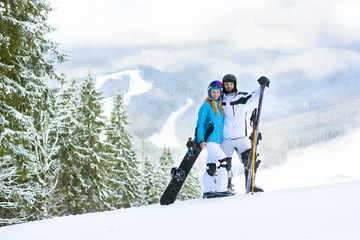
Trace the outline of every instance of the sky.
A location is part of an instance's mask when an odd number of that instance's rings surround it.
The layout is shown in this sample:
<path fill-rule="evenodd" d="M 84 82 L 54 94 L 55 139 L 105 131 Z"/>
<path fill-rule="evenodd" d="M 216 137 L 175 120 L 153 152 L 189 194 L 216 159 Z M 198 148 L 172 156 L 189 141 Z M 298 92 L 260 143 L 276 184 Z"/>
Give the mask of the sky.
<path fill-rule="evenodd" d="M 241 50 L 281 50 L 286 49 L 293 50 L 323 46 L 346 45 L 360 38 L 359 23 L 360 2 L 355 0 L 335 1 L 326 0 L 312 1 L 276 0 L 272 1 L 260 0 L 255 1 L 245 0 L 226 0 L 222 1 L 208 0 L 176 0 L 172 1 L 160 0 L 105 0 L 101 1 L 87 0 L 72 1 L 68 0 L 49 0 L 56 9 L 52 16 L 51 23 L 59 29 L 55 36 L 65 47 L 102 46 L 120 45 L 125 46 L 161 46 L 166 45 L 178 47 L 194 44 L 211 43 L 224 43 Z"/>
<path fill-rule="evenodd" d="M 249 55 L 260 52 L 275 51 L 286 53 L 296 53 L 318 48 L 348 48 L 354 46 L 352 50 L 358 51 L 356 46 L 360 46 L 360 2 L 355 0 L 334 1 L 330 0 L 306 1 L 288 0 L 255 0 L 225 0 L 221 1 L 209 0 L 104 0 L 100 2 L 92 0 L 48 0 L 55 9 L 50 15 L 49 23 L 58 30 L 49 35 L 60 44 L 60 48 L 66 51 L 72 51 L 85 48 L 96 49 L 113 48 L 130 49 L 126 54 L 122 53 L 116 58 L 110 54 L 101 57 L 105 59 L 110 59 L 107 65 L 117 65 L 130 66 L 136 64 L 145 64 L 162 71 L 180 71 L 184 62 L 204 62 L 214 66 L 219 65 L 226 65 L 230 68 L 233 63 L 228 60 L 229 56 L 240 53 Z M 111 72 L 111 66 L 106 70 Z"/>

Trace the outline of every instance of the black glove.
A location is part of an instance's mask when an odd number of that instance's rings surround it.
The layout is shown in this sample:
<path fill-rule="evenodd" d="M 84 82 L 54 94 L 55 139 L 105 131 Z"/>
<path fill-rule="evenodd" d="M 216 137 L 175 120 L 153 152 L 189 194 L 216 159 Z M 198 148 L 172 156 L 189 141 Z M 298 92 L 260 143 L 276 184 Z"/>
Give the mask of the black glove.
<path fill-rule="evenodd" d="M 269 87 L 270 81 L 267 77 L 263 76 L 262 76 L 256 81 L 258 81 L 260 85 L 265 85 L 265 86 Z"/>

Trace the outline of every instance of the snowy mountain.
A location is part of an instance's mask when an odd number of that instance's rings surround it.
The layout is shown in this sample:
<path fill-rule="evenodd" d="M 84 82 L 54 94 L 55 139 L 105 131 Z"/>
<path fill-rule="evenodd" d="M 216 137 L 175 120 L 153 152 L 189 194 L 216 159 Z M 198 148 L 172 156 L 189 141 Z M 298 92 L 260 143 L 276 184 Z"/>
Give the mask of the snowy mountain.
<path fill-rule="evenodd" d="M 102 87 L 106 90 L 112 90 L 113 92 L 107 94 L 113 96 L 122 91 L 119 85 L 119 81 L 121 81 L 123 77 L 129 77 L 129 79 L 127 87 L 127 91 L 124 92 L 124 104 L 129 105 L 131 98 L 131 96 L 144 94 L 152 88 L 151 83 L 147 82 L 142 79 L 140 75 L 140 71 L 136 70 L 125 71 L 113 74 L 103 76 L 96 78 L 96 88 Z M 119 86 L 113 90 L 112 85 Z M 103 87 L 105 81 L 106 85 Z M 111 83 L 114 81 L 113 85 Z"/>
<path fill-rule="evenodd" d="M 322 136 L 319 141 L 323 141 L 346 134 L 349 129 L 359 126 L 359 121 L 350 121 L 359 118 L 359 112 L 355 110 L 359 103 L 360 80 L 358 81 L 360 73 L 360 54 L 349 50 L 325 48 L 315 49 L 300 53 L 282 54 L 272 52 L 261 55 L 254 61 L 247 61 L 246 56 L 239 56 L 231 59 L 233 63 L 238 63 L 238 68 L 233 72 L 238 78 L 238 90 L 250 92 L 258 88 L 257 79 L 261 74 L 269 77 L 271 81 L 270 88 L 266 90 L 262 118 L 262 131 L 270 133 L 263 136 L 268 139 L 263 144 L 269 144 L 281 137 L 283 149 L 292 140 L 293 135 L 289 134 L 301 129 L 302 133 L 307 133 L 310 138 L 319 138 L 313 134 L 319 124 L 328 123 L 326 132 L 330 132 L 337 128 L 338 132 L 330 136 Z M 201 66 L 189 66 L 177 72 L 169 72 L 159 71 L 148 66 L 138 65 L 112 73 L 97 77 L 97 85 L 99 90 L 103 91 L 107 104 L 107 113 L 111 107 L 111 98 L 119 93 L 123 93 L 128 105 L 126 109 L 130 124 L 129 129 L 134 138 L 135 147 L 139 148 L 143 135 L 147 142 L 147 146 L 154 155 L 149 157 L 157 158 L 162 146 L 166 145 L 172 148 L 176 155 L 183 155 L 187 138 L 193 135 L 197 117 L 197 112 L 206 96 L 206 89 L 209 82 L 216 79 L 221 80 L 222 76 L 228 72 L 214 74 L 212 69 Z M 271 161 L 277 156 L 286 154 L 287 149 L 279 152 L 279 147 L 264 146 Z M 324 114 L 324 112 L 332 112 L 340 110 L 342 115 L 336 114 Z M 312 124 L 308 124 L 300 119 L 311 119 Z M 315 141 L 310 139 L 308 143 L 297 147 L 307 146 Z M 287 156 L 279 156 L 283 161 Z"/>

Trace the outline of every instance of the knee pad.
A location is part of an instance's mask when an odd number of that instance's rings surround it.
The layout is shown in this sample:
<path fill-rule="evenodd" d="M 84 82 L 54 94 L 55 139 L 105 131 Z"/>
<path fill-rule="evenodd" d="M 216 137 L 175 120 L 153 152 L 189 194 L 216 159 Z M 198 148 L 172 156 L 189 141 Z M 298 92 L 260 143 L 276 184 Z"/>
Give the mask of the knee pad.
<path fill-rule="evenodd" d="M 242 159 L 248 159 L 251 151 L 251 149 L 248 149 L 243 152 L 241 154 Z"/>
<path fill-rule="evenodd" d="M 206 170 L 209 176 L 214 176 L 216 171 L 216 164 L 214 163 L 209 163 L 207 164 L 207 168 Z"/>
<path fill-rule="evenodd" d="M 248 166 L 249 164 L 249 162 L 251 158 L 250 154 L 251 150 L 252 149 L 247 149 L 247 150 L 241 153 L 241 158 L 243 159 L 241 159 L 244 166 Z"/>
<path fill-rule="evenodd" d="M 230 171 L 232 166 L 231 163 L 231 158 L 229 157 L 226 158 L 221 160 L 219 160 L 220 164 L 219 168 L 221 167 L 225 167 L 227 171 Z"/>

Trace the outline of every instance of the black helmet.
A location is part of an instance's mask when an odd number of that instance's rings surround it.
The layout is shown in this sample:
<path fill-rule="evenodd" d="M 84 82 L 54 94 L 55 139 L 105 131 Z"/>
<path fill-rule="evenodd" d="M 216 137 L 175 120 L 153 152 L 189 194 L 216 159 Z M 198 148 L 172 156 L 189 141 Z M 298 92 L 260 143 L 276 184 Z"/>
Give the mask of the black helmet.
<path fill-rule="evenodd" d="M 237 92 L 237 81 L 236 77 L 232 74 L 226 74 L 223 78 L 222 80 L 223 88 L 224 93 L 227 94 L 235 92 Z M 230 92 L 226 91 L 225 86 L 225 82 L 230 82 L 234 83 L 234 87 Z"/>
<path fill-rule="evenodd" d="M 214 89 L 219 89 L 220 91 L 220 97 L 221 97 L 223 89 L 222 88 L 222 83 L 219 81 L 214 81 L 210 83 L 207 90 L 208 90 L 208 96 L 211 100 L 212 99 L 211 94 L 211 89 L 216 88 Z"/>

